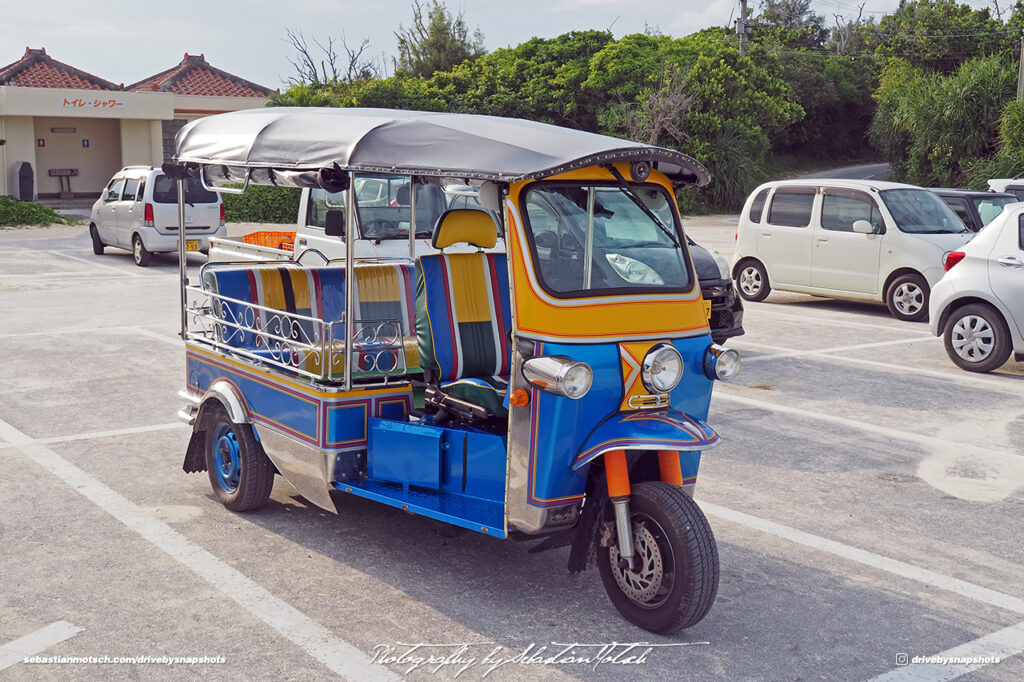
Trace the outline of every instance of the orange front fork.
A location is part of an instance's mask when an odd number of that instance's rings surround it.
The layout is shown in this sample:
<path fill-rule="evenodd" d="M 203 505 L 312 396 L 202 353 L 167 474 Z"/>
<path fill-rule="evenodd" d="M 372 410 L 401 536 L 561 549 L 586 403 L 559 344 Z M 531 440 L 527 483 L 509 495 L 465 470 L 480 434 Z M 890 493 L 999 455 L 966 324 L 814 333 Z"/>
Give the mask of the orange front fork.
<path fill-rule="evenodd" d="M 637 569 L 629 506 L 630 487 L 628 467 L 624 450 L 614 450 L 607 452 L 604 456 L 609 498 L 613 506 L 615 515 L 617 542 L 620 566 L 634 571 Z"/>
<path fill-rule="evenodd" d="M 661 480 L 671 485 L 679 487 L 683 485 L 683 478 L 681 470 L 681 466 L 678 452 L 674 451 L 659 451 L 658 455 Z"/>

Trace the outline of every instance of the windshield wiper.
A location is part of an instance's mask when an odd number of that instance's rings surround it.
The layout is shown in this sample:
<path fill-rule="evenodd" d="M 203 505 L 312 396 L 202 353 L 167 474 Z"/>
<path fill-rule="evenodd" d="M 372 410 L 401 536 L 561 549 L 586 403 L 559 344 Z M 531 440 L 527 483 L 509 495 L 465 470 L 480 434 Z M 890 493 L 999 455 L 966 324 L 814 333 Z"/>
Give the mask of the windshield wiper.
<path fill-rule="evenodd" d="M 624 178 L 613 165 L 608 164 L 604 166 L 616 179 L 620 187 L 633 203 L 638 207 L 649 217 L 654 221 L 657 226 L 670 240 L 675 248 L 681 246 L 672 232 L 664 223 L 642 200 L 636 193 L 626 182 Z"/>

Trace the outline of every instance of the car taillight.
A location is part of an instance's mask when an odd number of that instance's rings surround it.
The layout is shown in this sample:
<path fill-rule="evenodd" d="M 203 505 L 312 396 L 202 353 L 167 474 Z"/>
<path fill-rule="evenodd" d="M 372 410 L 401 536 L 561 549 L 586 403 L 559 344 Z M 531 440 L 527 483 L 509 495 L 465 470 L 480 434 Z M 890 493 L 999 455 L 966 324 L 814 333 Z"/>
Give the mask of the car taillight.
<path fill-rule="evenodd" d="M 154 227 L 154 212 L 153 205 L 147 202 L 144 206 L 144 218 L 143 225 L 147 227 Z"/>
<path fill-rule="evenodd" d="M 964 259 L 966 254 L 963 252 L 954 251 L 946 254 L 944 257 L 943 263 L 945 271 L 948 271 L 959 262 Z"/>
<path fill-rule="evenodd" d="M 223 203 L 220 203 L 219 214 L 220 226 L 225 226 L 225 209 Z"/>

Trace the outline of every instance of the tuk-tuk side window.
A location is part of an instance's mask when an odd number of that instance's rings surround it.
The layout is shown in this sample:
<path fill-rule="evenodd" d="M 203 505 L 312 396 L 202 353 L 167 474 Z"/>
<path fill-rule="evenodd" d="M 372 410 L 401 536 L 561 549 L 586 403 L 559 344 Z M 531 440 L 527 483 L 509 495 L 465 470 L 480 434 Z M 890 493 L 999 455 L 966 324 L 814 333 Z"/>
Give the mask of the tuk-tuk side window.
<path fill-rule="evenodd" d="M 523 196 L 523 211 L 533 259 L 540 284 L 551 295 L 562 298 L 649 292 L 654 293 L 682 292 L 691 289 L 691 271 L 682 246 L 683 238 L 671 200 L 660 186 L 646 185 L 635 189 L 647 212 L 617 185 L 581 185 L 565 183 L 545 183 L 530 188 Z"/>
<path fill-rule="evenodd" d="M 748 216 L 751 223 L 760 224 L 762 214 L 770 188 L 765 188 L 755 196 L 751 204 Z"/>
<path fill-rule="evenodd" d="M 823 196 L 822 207 L 821 224 L 824 229 L 834 231 L 853 232 L 853 223 L 859 220 L 868 221 L 877 232 L 881 230 L 883 225 L 881 215 L 876 203 L 868 194 L 862 192 L 839 189 L 826 189 Z"/>
<path fill-rule="evenodd" d="M 796 227 L 809 227 L 815 194 L 814 188 L 798 188 L 781 188 L 777 189 L 772 199 L 768 215 L 768 222 L 773 225 Z"/>

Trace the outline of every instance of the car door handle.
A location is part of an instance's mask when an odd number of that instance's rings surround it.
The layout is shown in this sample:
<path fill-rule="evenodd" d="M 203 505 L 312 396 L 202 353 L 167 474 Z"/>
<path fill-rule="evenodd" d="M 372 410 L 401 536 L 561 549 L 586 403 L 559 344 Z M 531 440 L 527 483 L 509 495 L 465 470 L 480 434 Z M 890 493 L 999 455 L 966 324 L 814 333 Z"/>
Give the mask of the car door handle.
<path fill-rule="evenodd" d="M 771 231 L 762 231 L 761 235 L 765 237 L 771 237 Z"/>
<path fill-rule="evenodd" d="M 816 240 L 818 244 L 827 244 L 829 240 L 828 239 L 827 237 L 818 237 Z"/>
<path fill-rule="evenodd" d="M 1010 256 L 1005 256 L 997 258 L 997 263 L 1003 267 L 1015 269 L 1024 267 L 1024 261 L 1018 258 Z"/>

